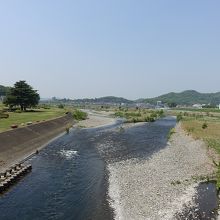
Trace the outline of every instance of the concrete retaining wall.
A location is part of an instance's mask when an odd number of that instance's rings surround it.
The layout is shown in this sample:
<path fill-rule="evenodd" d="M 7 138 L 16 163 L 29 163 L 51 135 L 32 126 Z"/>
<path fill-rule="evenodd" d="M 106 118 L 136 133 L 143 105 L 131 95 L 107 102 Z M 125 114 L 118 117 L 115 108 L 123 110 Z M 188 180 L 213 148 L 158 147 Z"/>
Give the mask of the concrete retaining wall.
<path fill-rule="evenodd" d="M 63 117 L 58 118 L 36 124 L 31 125 L 21 128 L 19 128 L 1 133 L 0 134 L 0 171 L 6 167 L 14 164 L 14 162 L 18 162 L 34 152 L 43 145 L 61 133 L 65 131 L 66 126 L 69 124 L 73 124 L 73 118 L 71 114 L 68 114 Z"/>

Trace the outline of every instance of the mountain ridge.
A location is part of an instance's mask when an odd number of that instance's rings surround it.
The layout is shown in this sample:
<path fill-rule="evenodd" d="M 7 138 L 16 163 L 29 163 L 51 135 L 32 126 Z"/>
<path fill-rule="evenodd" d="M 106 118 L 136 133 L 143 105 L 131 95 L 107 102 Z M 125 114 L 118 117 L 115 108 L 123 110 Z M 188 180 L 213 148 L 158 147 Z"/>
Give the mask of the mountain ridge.
<path fill-rule="evenodd" d="M 157 101 L 161 101 L 164 103 L 175 103 L 178 105 L 187 105 L 200 104 L 204 104 L 209 105 L 207 104 L 215 105 L 220 103 L 220 92 L 212 93 L 201 93 L 195 90 L 186 90 L 184 91 L 179 93 L 173 92 L 168 93 L 154 98 L 150 98 L 144 99 L 144 102 L 152 103 Z"/>
<path fill-rule="evenodd" d="M 201 93 L 195 90 L 186 90 L 182 92 L 172 92 L 168 93 L 152 98 L 142 98 L 135 100 L 130 100 L 122 97 L 110 96 L 106 96 L 98 98 L 90 98 L 76 99 L 72 100 L 70 99 L 66 99 L 64 100 L 71 101 L 72 101 L 76 103 L 88 103 L 92 104 L 93 103 L 98 104 L 113 103 L 118 104 L 123 103 L 127 104 L 144 103 L 156 104 L 158 100 L 159 101 L 160 101 L 167 104 L 174 103 L 178 105 L 187 105 L 200 104 L 204 104 L 209 105 L 207 104 L 215 105 L 220 104 L 220 92 L 212 93 Z M 5 96 L 7 92 L 10 87 L 0 85 L 0 96 Z"/>

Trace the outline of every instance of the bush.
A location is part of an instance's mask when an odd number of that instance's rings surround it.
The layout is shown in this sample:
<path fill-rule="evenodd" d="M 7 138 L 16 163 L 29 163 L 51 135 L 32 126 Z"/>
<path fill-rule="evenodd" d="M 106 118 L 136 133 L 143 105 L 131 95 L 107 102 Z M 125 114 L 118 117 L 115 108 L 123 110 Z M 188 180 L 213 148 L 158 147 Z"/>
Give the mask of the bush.
<path fill-rule="evenodd" d="M 164 116 L 164 111 L 162 109 L 158 111 L 155 113 L 159 116 L 157 117 L 160 117 Z"/>
<path fill-rule="evenodd" d="M 188 133 L 193 133 L 195 129 L 194 127 L 190 127 L 186 129 Z"/>
<path fill-rule="evenodd" d="M 149 118 L 151 117 L 145 117 L 144 121 L 145 119 L 145 122 L 149 122 L 150 121 Z"/>
<path fill-rule="evenodd" d="M 157 118 L 157 114 L 158 113 L 154 112 L 152 113 L 151 113 L 150 117 L 155 118 Z"/>
<path fill-rule="evenodd" d="M 79 110 L 75 110 L 73 113 L 73 118 L 77 120 L 85 120 L 87 117 L 87 113 Z"/>
<path fill-rule="evenodd" d="M 141 113 L 139 112 L 126 112 L 125 115 L 126 118 L 133 117 L 141 117 Z"/>
<path fill-rule="evenodd" d="M 183 119 L 182 114 L 178 114 L 177 117 L 177 122 L 179 122 Z"/>
<path fill-rule="evenodd" d="M 64 107 L 64 105 L 63 104 L 60 104 L 59 103 L 58 108 L 63 109 Z"/>
<path fill-rule="evenodd" d="M 167 136 L 167 139 L 170 140 L 171 136 L 175 133 L 175 129 L 173 128 L 171 128 Z"/>
<path fill-rule="evenodd" d="M 184 112 L 183 115 L 185 116 L 189 116 L 189 113 L 188 112 Z"/>
<path fill-rule="evenodd" d="M 15 113 L 21 113 L 23 112 L 19 109 L 15 110 Z"/>
<path fill-rule="evenodd" d="M 136 123 L 138 121 L 136 120 L 138 119 L 134 118 L 132 119 L 133 123 Z"/>
<path fill-rule="evenodd" d="M 124 117 L 124 116 L 123 112 L 119 111 L 115 113 L 115 116 L 118 117 Z"/>
<path fill-rule="evenodd" d="M 0 119 L 3 118 L 1 119 L 5 118 L 9 118 L 9 114 L 0 112 Z"/>
<path fill-rule="evenodd" d="M 205 121 L 202 125 L 202 129 L 206 129 L 208 126 L 206 122 Z"/>

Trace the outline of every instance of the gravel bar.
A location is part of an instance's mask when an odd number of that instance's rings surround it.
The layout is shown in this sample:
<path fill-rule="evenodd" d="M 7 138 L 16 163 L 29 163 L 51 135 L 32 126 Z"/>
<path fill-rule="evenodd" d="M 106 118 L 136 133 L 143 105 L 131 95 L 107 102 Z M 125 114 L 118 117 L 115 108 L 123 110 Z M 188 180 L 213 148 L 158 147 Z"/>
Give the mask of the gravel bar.
<path fill-rule="evenodd" d="M 115 220 L 144 220 L 148 219 L 152 220 L 167 219 L 176 219 L 175 214 L 179 212 L 188 206 L 192 206 L 196 195 L 196 188 L 199 184 L 195 182 L 195 177 L 210 175 L 214 172 L 214 169 L 211 158 L 207 155 L 207 149 L 205 145 L 202 141 L 194 139 L 183 131 L 180 124 L 177 124 L 175 128 L 175 134 L 173 134 L 167 147 L 154 154 L 149 158 L 143 161 L 143 160 L 134 159 L 112 163 L 108 165 L 109 173 L 109 191 L 110 203 L 115 211 Z"/>

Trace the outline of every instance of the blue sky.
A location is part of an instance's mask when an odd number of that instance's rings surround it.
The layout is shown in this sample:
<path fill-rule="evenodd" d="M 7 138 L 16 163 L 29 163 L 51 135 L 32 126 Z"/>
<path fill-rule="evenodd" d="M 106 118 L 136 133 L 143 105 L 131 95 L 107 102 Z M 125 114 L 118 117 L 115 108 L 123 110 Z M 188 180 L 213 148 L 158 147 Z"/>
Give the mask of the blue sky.
<path fill-rule="evenodd" d="M 193 89 L 203 92 L 215 92 L 220 90 L 220 0 L 214 0 L 135 0 L 69 0 L 37 0 L 0 0 L 0 85 L 13 85 L 15 81 L 25 80 L 35 88 L 39 90 L 41 97 L 67 97 L 71 98 L 98 97 L 109 95 L 120 96 L 131 99 L 146 97 L 152 97 L 172 91 L 178 92 L 188 89 Z"/>

